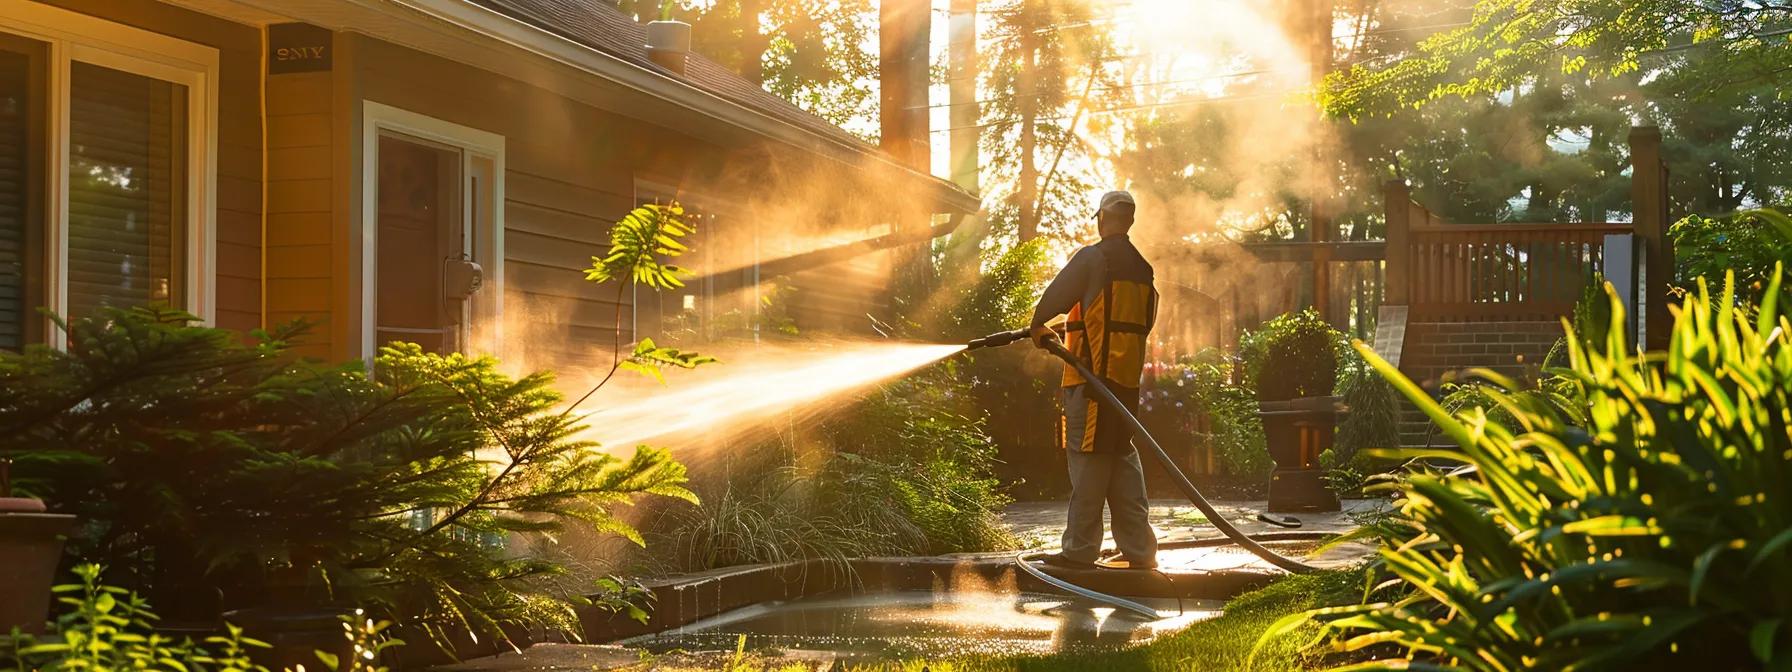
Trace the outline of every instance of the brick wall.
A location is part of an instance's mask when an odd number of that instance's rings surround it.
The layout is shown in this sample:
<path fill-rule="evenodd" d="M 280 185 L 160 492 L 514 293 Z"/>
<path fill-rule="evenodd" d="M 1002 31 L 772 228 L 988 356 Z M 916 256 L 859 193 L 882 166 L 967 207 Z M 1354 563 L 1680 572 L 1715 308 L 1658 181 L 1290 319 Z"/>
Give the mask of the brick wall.
<path fill-rule="evenodd" d="M 1561 324 L 1551 321 L 1526 321 L 1522 322 L 1482 322 L 1408 323 L 1406 331 L 1400 369 L 1434 396 L 1439 396 L 1441 383 L 1461 378 L 1462 371 L 1474 368 L 1488 368 L 1510 377 L 1522 380 L 1535 377 L 1548 353 L 1563 333 Z M 1404 403 L 1401 426 L 1403 442 L 1408 445 L 1424 445 L 1438 443 L 1439 439 L 1427 419 L 1412 406 Z"/>

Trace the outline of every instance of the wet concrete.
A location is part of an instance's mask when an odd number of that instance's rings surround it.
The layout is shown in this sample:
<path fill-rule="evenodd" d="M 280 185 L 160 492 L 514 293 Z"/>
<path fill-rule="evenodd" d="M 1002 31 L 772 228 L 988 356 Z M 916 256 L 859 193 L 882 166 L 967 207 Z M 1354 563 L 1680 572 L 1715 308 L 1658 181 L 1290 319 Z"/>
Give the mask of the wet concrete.
<path fill-rule="evenodd" d="M 745 634 L 747 649 L 778 654 L 807 651 L 829 652 L 842 662 L 874 662 L 920 658 L 935 659 L 971 655 L 992 655 L 1120 648 L 1141 643 L 1218 614 L 1222 603 L 1211 601 L 1146 600 L 1163 613 L 1161 619 L 1144 618 L 1094 602 L 1041 593 L 899 591 L 864 595 L 810 598 L 746 608 L 660 634 L 643 636 L 619 643 L 655 652 L 733 649 Z"/>
<path fill-rule="evenodd" d="M 523 652 L 478 659 L 445 669 L 451 672 L 547 672 L 633 668 L 705 669 L 722 666 L 744 633 L 748 649 L 778 661 L 824 670 L 843 662 L 985 653 L 1053 652 L 1079 648 L 1131 646 L 1216 614 L 1221 600 L 1269 582 L 1282 572 L 1236 547 L 1220 544 L 1163 550 L 1158 571 L 1091 570 L 1062 578 L 1109 594 L 1163 596 L 1147 603 L 1178 616 L 1155 621 L 1139 620 L 1106 607 L 1040 591 L 1047 586 L 1013 570 L 1013 552 L 857 560 L 848 574 L 813 562 L 728 568 L 648 582 L 660 599 L 652 622 L 645 626 L 604 614 L 581 612 L 588 642 L 624 640 L 626 646 L 539 645 Z M 1255 520 L 1265 502 L 1217 501 L 1215 507 L 1246 534 L 1342 533 L 1387 507 L 1385 500 L 1346 500 L 1342 512 L 1300 515 L 1302 526 L 1294 531 Z M 1024 502 L 1009 507 L 1003 518 L 1033 548 L 1053 547 L 1065 521 L 1065 502 Z M 1153 500 L 1152 524 L 1165 544 L 1217 540 L 1221 535 L 1188 503 L 1176 500 Z M 1361 561 L 1375 550 L 1362 544 L 1341 544 L 1315 555 L 1316 540 L 1269 543 L 1276 551 L 1322 566 L 1344 566 Z"/>
<path fill-rule="evenodd" d="M 1011 504 L 1002 514 L 1003 520 L 1023 543 L 1031 547 L 1046 548 L 1057 546 L 1067 518 L 1067 501 L 1029 501 Z M 1162 543 L 1219 537 L 1219 533 L 1193 505 L 1183 499 L 1155 499 L 1150 501 L 1151 523 Z M 1389 502 L 1379 499 L 1351 499 L 1342 501 L 1342 510 L 1337 512 L 1292 514 L 1303 523 L 1295 530 L 1306 532 L 1341 533 L 1356 528 L 1361 517 L 1388 510 Z M 1248 534 L 1293 531 L 1257 520 L 1256 515 L 1267 508 L 1267 501 L 1218 501 L 1210 502 L 1236 527 Z M 1104 543 L 1113 546 L 1111 532 Z"/>

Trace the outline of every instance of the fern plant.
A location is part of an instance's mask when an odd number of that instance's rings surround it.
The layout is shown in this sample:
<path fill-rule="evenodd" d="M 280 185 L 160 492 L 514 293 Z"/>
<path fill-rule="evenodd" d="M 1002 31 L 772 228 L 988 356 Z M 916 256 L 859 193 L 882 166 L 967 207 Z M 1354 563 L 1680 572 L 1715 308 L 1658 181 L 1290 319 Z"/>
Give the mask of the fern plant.
<path fill-rule="evenodd" d="M 1731 285 L 1716 297 L 1704 286 L 1679 309 L 1668 350 L 1639 356 L 1616 327 L 1589 349 L 1570 334 L 1570 367 L 1558 373 L 1568 396 L 1584 415 L 1570 415 L 1545 397 L 1490 388 L 1482 392 L 1511 416 L 1511 425 L 1495 422 L 1478 406 L 1453 416 L 1360 344 L 1365 356 L 1459 445 L 1461 450 L 1411 451 L 1400 455 L 1464 463 L 1475 470 L 1459 477 L 1424 471 L 1398 482 L 1400 515 L 1383 526 L 1379 568 L 1394 578 L 1371 593 L 1367 604 L 1318 611 L 1339 650 L 1376 652 L 1381 659 L 1351 669 L 1786 669 L 1792 658 L 1792 465 L 1792 321 L 1778 312 L 1779 274 L 1775 273 L 1757 313 L 1738 307 Z M 1608 289 L 1615 324 L 1622 324 L 1622 306 Z M 1297 616 L 1272 632 L 1298 626 Z"/>

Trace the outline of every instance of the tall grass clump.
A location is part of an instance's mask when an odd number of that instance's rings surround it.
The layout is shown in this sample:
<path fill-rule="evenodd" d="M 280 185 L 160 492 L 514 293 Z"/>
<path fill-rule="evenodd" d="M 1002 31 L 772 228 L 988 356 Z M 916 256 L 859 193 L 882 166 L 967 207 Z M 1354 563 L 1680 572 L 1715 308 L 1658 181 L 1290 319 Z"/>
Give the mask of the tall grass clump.
<path fill-rule="evenodd" d="M 1564 395 L 1585 414 L 1575 419 L 1543 396 L 1489 388 L 1483 392 L 1511 416 L 1512 424 L 1495 422 L 1478 406 L 1453 417 L 1411 382 L 1359 345 L 1369 360 L 1460 446 L 1457 450 L 1407 451 L 1404 456 L 1465 464 L 1474 471 L 1453 476 L 1433 471 L 1415 473 L 1396 484 L 1400 514 L 1383 527 L 1379 569 L 1394 577 L 1360 606 L 1320 610 L 1333 646 L 1381 658 L 1356 669 L 1586 670 L 1597 669 L 1786 669 L 1792 662 L 1792 423 L 1792 324 L 1776 306 L 1780 283 L 1777 271 L 1757 310 L 1737 307 L 1732 280 L 1718 297 L 1704 285 L 1678 309 L 1668 350 L 1639 355 L 1616 327 L 1590 346 L 1570 334 L 1568 368 L 1556 372 Z M 1609 291 L 1614 326 L 1623 324 L 1623 307 Z"/>

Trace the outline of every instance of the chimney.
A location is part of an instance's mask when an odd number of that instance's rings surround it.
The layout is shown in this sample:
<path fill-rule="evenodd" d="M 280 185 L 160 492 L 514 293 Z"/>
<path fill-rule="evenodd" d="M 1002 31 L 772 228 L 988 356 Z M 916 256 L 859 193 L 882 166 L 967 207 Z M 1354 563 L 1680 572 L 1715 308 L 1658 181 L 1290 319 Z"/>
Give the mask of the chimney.
<path fill-rule="evenodd" d="M 663 19 L 650 22 L 646 26 L 646 46 L 649 58 L 655 63 L 679 75 L 684 75 L 687 56 L 690 50 L 692 34 L 692 28 L 690 24 L 675 20 Z"/>

